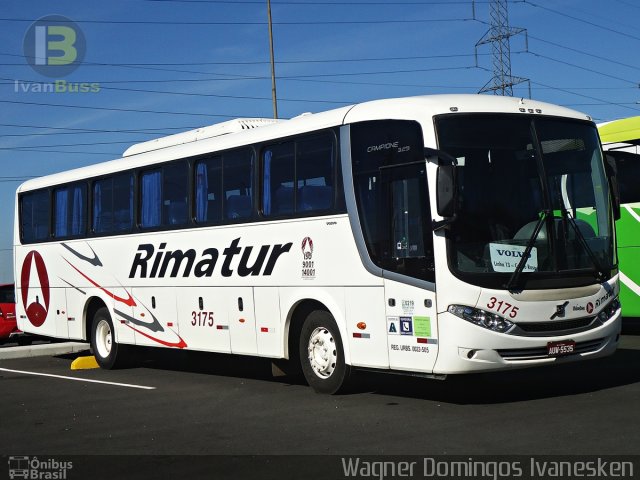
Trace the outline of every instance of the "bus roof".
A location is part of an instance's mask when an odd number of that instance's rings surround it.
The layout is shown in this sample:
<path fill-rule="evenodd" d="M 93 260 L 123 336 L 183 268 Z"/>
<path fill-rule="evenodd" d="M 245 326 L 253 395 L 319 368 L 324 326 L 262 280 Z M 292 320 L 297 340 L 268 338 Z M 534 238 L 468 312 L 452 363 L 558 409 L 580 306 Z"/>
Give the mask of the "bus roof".
<path fill-rule="evenodd" d="M 602 143 L 606 144 L 611 143 L 625 143 L 638 145 L 640 142 L 640 115 L 601 124 L 598 125 L 599 132 Z"/>
<path fill-rule="evenodd" d="M 455 112 L 464 113 L 532 113 L 573 118 L 591 121 L 591 117 L 575 110 L 534 100 L 492 95 L 464 94 L 449 95 L 434 95 L 374 100 L 314 114 L 304 114 L 289 120 L 271 121 L 267 119 L 238 119 L 133 145 L 126 150 L 122 158 L 29 180 L 18 186 L 18 192 L 81 180 L 132 168 L 137 168 L 179 158 L 185 158 L 261 142 L 364 120 L 424 118 L 428 116 Z M 247 127 L 246 122 L 252 123 Z"/>

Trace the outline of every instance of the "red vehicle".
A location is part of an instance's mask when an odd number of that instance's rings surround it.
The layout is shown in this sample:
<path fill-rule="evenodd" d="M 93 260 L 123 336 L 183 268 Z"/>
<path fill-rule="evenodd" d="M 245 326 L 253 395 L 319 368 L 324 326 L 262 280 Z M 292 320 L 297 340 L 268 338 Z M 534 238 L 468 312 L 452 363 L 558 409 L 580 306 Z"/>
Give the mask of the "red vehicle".
<path fill-rule="evenodd" d="M 13 284 L 7 284 L 3 285 L 0 285 L 0 342 L 1 342 L 13 336 L 21 333 L 16 324 L 15 299 L 15 290 Z"/>

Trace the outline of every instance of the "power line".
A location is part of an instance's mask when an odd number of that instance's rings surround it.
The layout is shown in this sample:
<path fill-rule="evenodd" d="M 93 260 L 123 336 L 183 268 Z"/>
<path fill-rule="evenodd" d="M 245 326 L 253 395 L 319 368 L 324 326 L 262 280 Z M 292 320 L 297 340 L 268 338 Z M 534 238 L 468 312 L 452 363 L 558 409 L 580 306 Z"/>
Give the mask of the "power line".
<path fill-rule="evenodd" d="M 14 183 L 23 182 L 30 179 L 37 178 L 37 176 L 27 176 L 23 177 L 0 177 L 0 183 Z"/>
<path fill-rule="evenodd" d="M 101 152 L 72 151 L 64 150 L 37 149 L 28 150 L 24 150 L 19 148 L 9 147 L 0 147 L 0 150 L 5 151 L 9 151 L 20 152 L 24 153 L 27 152 L 58 153 L 72 154 L 95 155 L 107 155 L 111 157 L 116 157 L 121 156 L 121 153 Z"/>
<path fill-rule="evenodd" d="M 372 1 L 357 2 L 341 1 L 318 1 L 312 2 L 300 1 L 282 1 L 272 2 L 272 5 L 323 6 L 339 6 L 346 5 L 355 6 L 360 5 L 369 6 L 376 5 L 385 6 L 408 5 L 426 6 L 433 5 L 471 5 L 474 3 L 488 3 L 489 0 L 477 0 L 474 2 L 467 0 L 448 0 L 424 1 L 420 2 L 416 1 L 395 1 L 389 2 L 380 1 L 376 2 Z M 237 0 L 142 0 L 140 1 L 159 3 L 191 3 L 214 4 L 254 4 L 263 5 L 265 1 L 251 0 L 247 1 Z M 511 0 L 510 3 L 520 3 L 525 0 Z"/>
<path fill-rule="evenodd" d="M 241 117 L 245 117 L 248 115 L 229 115 L 206 113 L 195 113 L 155 110 L 133 109 L 110 107 L 89 106 L 83 105 L 71 105 L 48 103 L 4 100 L 0 100 L 0 103 L 41 106 L 46 106 L 62 108 L 72 108 L 94 110 L 115 111 L 124 112 L 148 113 L 192 116 L 227 118 L 231 119 Z"/>
<path fill-rule="evenodd" d="M 169 127 L 157 128 L 135 129 L 123 129 L 119 130 L 109 129 L 92 129 L 82 128 L 58 127 L 35 125 L 13 124 L 1 123 L 0 126 L 20 128 L 48 129 L 53 130 L 62 130 L 66 132 L 53 132 L 54 134 L 65 133 L 127 133 L 127 134 L 131 133 L 150 134 L 161 133 L 167 130 L 186 130 L 199 128 L 200 126 Z"/>
<path fill-rule="evenodd" d="M 599 98 L 587 95 L 581 94 L 571 90 L 559 87 L 555 87 L 545 84 L 538 82 L 530 82 L 535 85 L 539 85 L 547 88 L 563 92 L 572 95 L 597 101 L 603 103 L 600 105 L 614 105 L 623 108 L 635 111 L 640 111 L 640 108 L 634 108 L 622 103 L 610 102 L 606 100 Z"/>
<path fill-rule="evenodd" d="M 606 27 L 599 24 L 582 19 L 550 8 L 539 5 L 528 0 L 522 0 L 525 4 L 548 11 L 567 18 L 590 25 L 597 28 L 621 35 L 636 40 L 640 40 L 640 37 L 639 37 Z"/>
<path fill-rule="evenodd" d="M 543 39 L 528 34 L 528 37 L 536 40 L 556 47 L 561 48 L 585 55 L 594 58 L 636 70 L 640 70 L 639 66 L 624 63 L 605 57 L 601 56 L 588 52 L 563 45 Z"/>
<path fill-rule="evenodd" d="M 11 134 L 7 134 L 3 133 L 1 138 L 10 137 L 46 137 L 50 136 L 71 135 L 86 135 L 84 134 L 93 135 L 103 135 L 104 133 L 133 134 L 157 135 L 159 133 L 155 133 L 147 132 L 149 133 L 135 132 L 105 132 L 101 133 L 93 132 L 50 132 L 48 133 L 31 133 Z"/>
<path fill-rule="evenodd" d="M 637 86 L 639 82 L 626 79 L 597 70 L 581 66 L 541 54 L 532 51 L 526 52 L 537 57 L 546 59 L 551 61 L 576 68 L 593 73 L 610 78 L 632 84 Z"/>
<path fill-rule="evenodd" d="M 321 59 L 299 60 L 279 60 L 275 62 L 278 65 L 307 64 L 342 63 L 359 63 L 363 62 L 420 60 L 444 58 L 474 57 L 476 54 L 442 54 L 438 55 L 418 56 L 390 57 L 353 58 L 341 59 Z M 119 67 L 146 66 L 206 66 L 211 65 L 240 66 L 268 65 L 270 61 L 245 61 L 223 62 L 145 62 L 125 63 L 103 62 L 90 62 L 84 61 L 77 64 L 82 66 Z M 14 66 L 31 67 L 31 65 L 24 63 L 0 63 L 0 66 Z M 0 53 L 3 56 L 11 56 L 25 58 L 36 58 L 31 56 L 5 53 Z M 491 55 L 487 54 L 478 53 L 478 55 Z"/>
<path fill-rule="evenodd" d="M 633 4 L 622 0 L 614 0 L 621 4 L 631 7 L 640 9 L 640 5 Z"/>
<path fill-rule="evenodd" d="M 208 93 L 184 92 L 151 90 L 147 89 L 140 89 L 116 87 L 104 86 L 101 85 L 99 89 L 104 90 L 120 91 L 142 93 L 164 94 L 188 96 L 222 98 L 249 100 L 271 100 L 270 97 L 263 97 L 240 95 L 228 95 Z M 319 103 L 328 104 L 347 105 L 353 103 L 352 101 L 338 101 L 326 100 L 304 99 L 294 99 L 280 98 L 279 101 L 290 102 Z M 15 81 L 25 83 L 31 83 L 31 80 L 17 79 L 12 79 Z M 3 80 L 12 80 L 10 79 L 0 77 Z"/>
<path fill-rule="evenodd" d="M 18 150 L 24 150 L 28 151 L 34 148 L 48 148 L 71 147 L 101 145 L 124 144 L 131 144 L 140 143 L 146 140 L 128 140 L 126 141 L 120 141 L 98 142 L 85 143 L 63 144 L 44 145 L 22 146 L 8 147 L 5 149 Z"/>
<path fill-rule="evenodd" d="M 146 20 L 107 20 L 75 19 L 75 23 L 96 24 L 141 25 L 202 26 L 246 26 L 253 25 L 262 26 L 267 25 L 267 22 L 238 22 L 230 21 L 222 22 L 204 21 Z M 337 25 L 360 24 L 407 24 L 470 21 L 476 20 L 473 18 L 466 17 L 462 18 L 426 19 L 397 19 L 375 20 L 350 20 L 314 21 L 285 21 L 273 22 L 274 25 L 291 25 L 295 26 L 306 25 Z M 0 22 L 19 22 L 34 23 L 37 19 L 7 18 L 0 18 Z M 47 20 L 51 23 L 63 23 L 68 22 L 65 20 Z"/>

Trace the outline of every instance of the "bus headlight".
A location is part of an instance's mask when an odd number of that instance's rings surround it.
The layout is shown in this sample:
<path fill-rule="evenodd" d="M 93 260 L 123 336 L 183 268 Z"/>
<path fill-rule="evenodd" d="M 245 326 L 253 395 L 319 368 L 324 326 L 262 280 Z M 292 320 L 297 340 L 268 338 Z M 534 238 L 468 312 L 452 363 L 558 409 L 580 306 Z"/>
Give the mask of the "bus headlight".
<path fill-rule="evenodd" d="M 602 311 L 598 314 L 597 318 L 603 323 L 607 321 L 615 315 L 621 306 L 619 299 L 616 297 L 608 304 L 604 307 Z"/>
<path fill-rule="evenodd" d="M 500 333 L 508 333 L 515 325 L 514 323 L 501 317 L 500 315 L 471 307 L 459 305 L 450 305 L 448 308 L 448 312 L 479 326 Z"/>

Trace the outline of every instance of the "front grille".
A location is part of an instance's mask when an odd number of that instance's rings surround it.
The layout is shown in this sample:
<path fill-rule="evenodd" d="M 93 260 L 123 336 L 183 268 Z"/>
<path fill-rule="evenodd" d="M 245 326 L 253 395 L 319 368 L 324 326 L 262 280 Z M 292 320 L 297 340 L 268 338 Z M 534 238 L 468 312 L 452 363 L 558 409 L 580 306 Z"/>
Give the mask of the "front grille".
<path fill-rule="evenodd" d="M 530 336 L 541 335 L 548 333 L 552 333 L 556 334 L 559 332 L 575 333 L 582 330 L 586 330 L 600 324 L 598 321 L 596 325 L 594 323 L 596 316 L 557 321 L 552 321 L 525 323 L 518 323 L 516 328 L 523 332 L 512 332 L 513 334 L 530 335 Z"/>
<path fill-rule="evenodd" d="M 503 349 L 497 350 L 498 353 L 502 358 L 510 360 L 531 360 L 543 358 L 550 358 L 547 353 L 547 345 L 538 347 L 515 349 Z M 600 348 L 604 339 L 600 337 L 600 339 L 585 341 L 576 343 L 575 353 L 567 356 L 570 356 L 583 353 L 588 353 L 596 350 Z"/>

